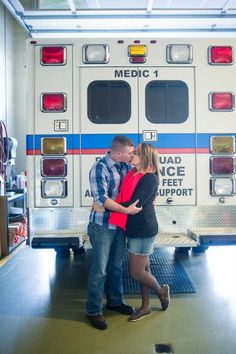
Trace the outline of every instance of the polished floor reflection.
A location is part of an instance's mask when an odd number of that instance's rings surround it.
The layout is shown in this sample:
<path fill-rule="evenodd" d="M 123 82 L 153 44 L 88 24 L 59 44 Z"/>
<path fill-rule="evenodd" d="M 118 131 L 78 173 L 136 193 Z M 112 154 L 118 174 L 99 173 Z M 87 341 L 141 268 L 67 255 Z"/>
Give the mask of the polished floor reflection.
<path fill-rule="evenodd" d="M 172 295 L 170 308 L 165 312 L 160 311 L 159 303 L 153 295 L 151 301 L 153 309 L 153 314 L 137 323 L 129 323 L 126 317 L 107 310 L 104 312 L 109 324 L 107 331 L 99 331 L 91 327 L 85 316 L 87 273 L 90 261 L 89 252 L 78 256 L 58 257 L 53 250 L 34 250 L 24 245 L 9 261 L 0 268 L 0 354 L 85 354 L 121 354 L 125 352 L 129 354 L 153 354 L 155 344 L 171 343 L 176 354 L 234 354 L 236 349 L 236 279 L 235 275 L 236 263 L 236 246 L 209 248 L 204 254 L 194 254 L 176 255 L 191 278 L 197 290 L 196 294 L 180 294 Z M 129 295 L 125 300 L 132 305 L 138 307 L 140 302 L 139 296 Z"/>

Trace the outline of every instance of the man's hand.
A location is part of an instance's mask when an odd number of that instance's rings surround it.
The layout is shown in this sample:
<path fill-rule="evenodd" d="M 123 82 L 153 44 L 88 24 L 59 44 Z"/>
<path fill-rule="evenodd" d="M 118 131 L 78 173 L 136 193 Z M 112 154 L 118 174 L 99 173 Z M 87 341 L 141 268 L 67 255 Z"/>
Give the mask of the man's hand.
<path fill-rule="evenodd" d="M 136 200 L 135 202 L 130 205 L 130 206 L 126 208 L 127 210 L 127 214 L 132 215 L 134 215 L 138 213 L 142 210 L 142 207 L 137 207 L 136 205 L 138 204 L 139 200 Z"/>
<path fill-rule="evenodd" d="M 102 206 L 100 206 L 94 202 L 93 201 L 92 208 L 97 212 L 104 212 L 105 210 L 106 209 Z"/>

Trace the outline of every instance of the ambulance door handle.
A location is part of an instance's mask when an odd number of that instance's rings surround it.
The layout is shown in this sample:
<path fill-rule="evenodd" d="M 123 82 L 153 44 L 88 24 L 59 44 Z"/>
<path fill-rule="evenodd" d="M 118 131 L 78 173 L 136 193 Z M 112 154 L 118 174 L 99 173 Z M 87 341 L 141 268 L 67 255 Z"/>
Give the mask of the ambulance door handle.
<path fill-rule="evenodd" d="M 167 204 L 172 204 L 173 203 L 173 199 L 174 198 L 170 197 L 166 199 Z"/>

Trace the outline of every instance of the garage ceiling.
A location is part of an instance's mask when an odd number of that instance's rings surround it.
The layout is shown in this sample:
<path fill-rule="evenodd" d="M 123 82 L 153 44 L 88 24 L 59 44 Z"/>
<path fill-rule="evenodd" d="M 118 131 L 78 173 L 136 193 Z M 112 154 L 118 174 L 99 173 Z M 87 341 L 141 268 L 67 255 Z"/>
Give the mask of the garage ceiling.
<path fill-rule="evenodd" d="M 236 32 L 236 0 L 109 0 L 20 0 L 2 0 L 2 2 L 28 32 L 34 37 L 50 35 L 54 35 L 73 34 L 78 35 L 91 33 L 120 32 L 129 32 L 133 31 L 142 32 L 183 32 L 187 31 L 196 32 Z"/>

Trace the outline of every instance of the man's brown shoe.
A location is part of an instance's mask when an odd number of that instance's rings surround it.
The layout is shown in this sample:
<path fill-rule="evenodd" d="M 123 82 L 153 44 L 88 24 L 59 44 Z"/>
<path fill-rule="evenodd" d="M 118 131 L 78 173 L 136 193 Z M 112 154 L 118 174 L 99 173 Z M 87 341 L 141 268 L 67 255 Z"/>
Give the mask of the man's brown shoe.
<path fill-rule="evenodd" d="M 103 316 L 101 315 L 87 315 L 87 317 L 90 322 L 93 326 L 94 327 L 97 329 L 103 330 L 107 329 L 107 322 Z"/>

